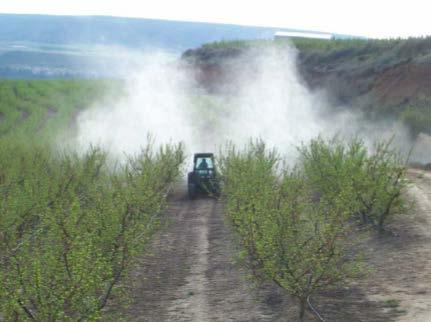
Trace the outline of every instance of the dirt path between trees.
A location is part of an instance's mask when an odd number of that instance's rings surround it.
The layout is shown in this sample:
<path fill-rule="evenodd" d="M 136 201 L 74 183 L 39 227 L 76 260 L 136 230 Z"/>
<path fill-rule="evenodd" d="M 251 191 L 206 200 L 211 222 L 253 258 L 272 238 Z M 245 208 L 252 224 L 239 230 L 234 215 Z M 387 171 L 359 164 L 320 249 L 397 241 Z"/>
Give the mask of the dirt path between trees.
<path fill-rule="evenodd" d="M 369 315 L 368 319 L 374 321 L 431 322 L 431 175 L 422 171 L 411 170 L 408 175 L 412 182 L 408 191 L 409 200 L 407 213 L 396 217 L 387 226 L 388 234 L 373 233 L 364 242 L 365 260 L 371 270 L 366 278 L 352 283 L 350 289 L 364 294 L 370 307 L 375 307 L 375 312 Z M 338 306 L 342 311 L 347 307 L 350 296 L 348 296 L 344 307 Z M 358 321 L 369 321 L 363 318 Z"/>
<path fill-rule="evenodd" d="M 414 232 L 414 238 L 411 242 L 407 256 L 411 257 L 411 260 L 404 260 L 399 267 L 405 269 L 400 271 L 398 282 L 388 286 L 392 291 L 395 299 L 400 300 L 400 308 L 406 310 L 406 315 L 399 318 L 398 321 L 426 322 L 431 321 L 431 173 L 414 170 L 410 170 L 410 177 L 414 180 L 415 184 L 410 187 L 410 194 L 414 203 L 414 208 L 412 216 L 409 220 L 410 227 L 406 225 L 405 229 Z M 393 266 L 398 266 L 395 262 Z"/>
<path fill-rule="evenodd" d="M 236 263 L 235 258 L 238 251 L 231 229 L 224 219 L 222 202 L 211 199 L 188 200 L 184 192 L 171 199 L 167 216 L 170 223 L 166 228 L 156 235 L 127 282 L 132 297 L 130 305 L 122 311 L 128 321 L 297 321 L 296 303 L 274 285 L 254 285 L 248 277 L 249 272 L 241 265 Z M 408 190 L 416 206 L 406 215 L 396 218 L 388 227 L 392 234 L 382 236 L 374 232 L 364 241 L 365 259 L 372 269 L 366 278 L 352 283 L 343 288 L 318 294 L 311 299 L 326 321 L 396 321 L 421 322 L 431 321 L 431 175 L 411 170 L 410 175 L 415 184 Z M 306 321 L 318 321 L 310 313 Z"/>
<path fill-rule="evenodd" d="M 271 309 L 258 301 L 254 294 L 251 284 L 240 267 L 235 262 L 235 251 L 231 235 L 223 221 L 222 208 L 221 203 L 213 199 L 199 199 L 190 201 L 183 196 L 171 201 L 168 215 L 171 221 L 169 227 L 157 236 L 150 246 L 150 251 L 140 260 L 139 267 L 132 277 L 130 292 L 133 296 L 131 305 L 126 309 L 127 321 L 273 321 Z"/>

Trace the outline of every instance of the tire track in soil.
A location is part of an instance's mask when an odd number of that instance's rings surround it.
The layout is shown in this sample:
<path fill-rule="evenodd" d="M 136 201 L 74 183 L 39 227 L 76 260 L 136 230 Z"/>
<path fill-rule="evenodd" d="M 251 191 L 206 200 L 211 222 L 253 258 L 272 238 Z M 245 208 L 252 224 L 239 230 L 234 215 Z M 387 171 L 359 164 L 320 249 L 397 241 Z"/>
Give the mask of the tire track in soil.
<path fill-rule="evenodd" d="M 189 222 L 189 226 L 193 227 L 192 231 L 193 237 L 193 244 L 185 246 L 191 248 L 191 253 L 192 263 L 186 279 L 186 283 L 180 287 L 175 291 L 175 300 L 171 302 L 168 308 L 168 320 L 177 321 L 208 321 L 209 306 L 207 294 L 208 282 L 206 276 L 206 272 L 208 268 L 208 253 L 209 249 L 208 232 L 208 217 L 213 214 L 215 207 L 215 201 L 206 202 L 203 200 L 193 200 L 194 211 L 189 211 L 196 213 Z"/>
<path fill-rule="evenodd" d="M 142 257 L 133 273 L 126 282 L 132 295 L 132 302 L 128 308 L 122 309 L 118 306 L 110 305 L 109 311 L 122 311 L 128 321 L 274 321 L 272 313 L 274 309 L 267 306 L 265 302 L 259 302 L 243 270 L 234 263 L 235 249 L 229 228 L 224 222 L 221 202 L 211 199 L 200 199 L 189 201 L 183 196 L 175 200 L 171 200 L 168 215 L 170 222 L 168 227 L 155 236 L 146 254 Z"/>
<path fill-rule="evenodd" d="M 431 321 L 431 191 L 431 176 L 421 171 L 409 170 L 411 184 L 407 192 L 410 204 L 407 214 L 395 217 L 387 225 L 390 231 L 394 232 L 395 236 L 377 236 L 368 243 L 369 251 L 368 255 L 373 271 L 367 279 L 358 282 L 366 292 L 367 298 L 373 303 L 380 303 L 382 313 L 386 313 L 386 321 L 413 322 L 424 322 Z M 384 303 L 395 300 L 399 303 L 392 308 Z"/>
<path fill-rule="evenodd" d="M 425 321 L 431 321 L 431 174 L 428 172 L 410 170 L 410 175 L 413 179 L 415 183 L 410 189 L 410 193 L 415 201 L 415 216 L 414 220 L 418 233 L 417 240 L 422 242 L 414 249 L 410 253 L 416 257 L 411 263 L 411 272 L 408 276 L 406 285 L 397 292 L 400 293 L 401 306 L 407 309 L 407 314 L 398 321 L 420 322 Z"/>

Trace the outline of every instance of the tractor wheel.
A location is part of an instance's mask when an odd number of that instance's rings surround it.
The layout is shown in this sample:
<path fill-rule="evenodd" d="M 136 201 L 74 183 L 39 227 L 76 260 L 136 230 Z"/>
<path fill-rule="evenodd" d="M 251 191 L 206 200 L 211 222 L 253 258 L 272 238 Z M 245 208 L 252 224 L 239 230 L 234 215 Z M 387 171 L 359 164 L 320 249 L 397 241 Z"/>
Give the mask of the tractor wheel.
<path fill-rule="evenodd" d="M 195 199 L 196 195 L 196 188 L 194 184 L 188 184 L 188 193 L 189 199 Z"/>

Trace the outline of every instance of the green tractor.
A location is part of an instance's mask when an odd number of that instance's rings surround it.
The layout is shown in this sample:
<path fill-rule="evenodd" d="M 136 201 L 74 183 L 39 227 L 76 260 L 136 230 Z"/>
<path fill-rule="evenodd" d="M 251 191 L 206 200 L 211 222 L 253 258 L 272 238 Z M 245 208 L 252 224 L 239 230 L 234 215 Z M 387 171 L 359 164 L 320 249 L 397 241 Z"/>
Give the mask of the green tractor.
<path fill-rule="evenodd" d="M 215 167 L 214 162 L 214 157 L 213 153 L 198 153 L 194 155 L 193 166 L 193 171 L 188 173 L 188 193 L 190 198 L 192 199 L 199 195 L 214 196 L 219 196 L 219 184 Z"/>

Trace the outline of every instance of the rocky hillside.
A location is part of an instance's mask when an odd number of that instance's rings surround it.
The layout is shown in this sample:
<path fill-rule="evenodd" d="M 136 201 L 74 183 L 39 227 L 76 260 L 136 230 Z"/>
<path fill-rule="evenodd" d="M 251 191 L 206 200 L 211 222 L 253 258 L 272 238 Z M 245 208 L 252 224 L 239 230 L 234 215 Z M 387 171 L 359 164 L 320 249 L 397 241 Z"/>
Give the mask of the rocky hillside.
<path fill-rule="evenodd" d="M 298 50 L 297 68 L 308 87 L 315 90 L 324 90 L 333 106 L 361 109 L 371 118 L 397 118 L 408 124 L 414 137 L 421 132 L 431 134 L 431 38 L 414 38 L 405 40 L 315 40 L 297 39 L 292 43 Z M 257 47 L 274 46 L 286 46 L 286 41 L 240 41 L 212 43 L 199 48 L 186 51 L 183 55 L 183 60 L 193 67 L 196 79 L 209 91 L 220 91 L 233 76 L 232 61 L 249 50 Z M 238 60 L 246 64 L 245 60 Z"/>

